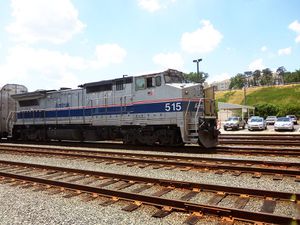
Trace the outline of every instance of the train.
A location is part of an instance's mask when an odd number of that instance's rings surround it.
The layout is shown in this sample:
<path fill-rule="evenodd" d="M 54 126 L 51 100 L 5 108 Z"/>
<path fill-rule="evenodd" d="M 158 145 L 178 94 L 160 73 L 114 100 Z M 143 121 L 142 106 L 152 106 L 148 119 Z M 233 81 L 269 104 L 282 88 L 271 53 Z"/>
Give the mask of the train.
<path fill-rule="evenodd" d="M 124 75 L 119 78 L 82 84 L 75 89 L 67 88 L 61 88 L 57 90 L 37 90 L 30 93 L 25 86 L 16 84 L 7 84 L 1 90 L 1 124 L 0 137 L 26 141 L 47 141 L 54 140 L 89 141 L 120 140 L 127 144 L 138 144 L 154 146 L 181 146 L 185 144 L 197 144 L 206 148 L 211 148 L 216 146 L 218 142 L 217 116 L 214 99 L 214 91 L 212 87 L 204 89 L 202 85 L 198 83 L 187 82 L 184 78 L 184 73 L 177 70 L 169 69 L 165 71 L 137 76 L 130 76 Z"/>

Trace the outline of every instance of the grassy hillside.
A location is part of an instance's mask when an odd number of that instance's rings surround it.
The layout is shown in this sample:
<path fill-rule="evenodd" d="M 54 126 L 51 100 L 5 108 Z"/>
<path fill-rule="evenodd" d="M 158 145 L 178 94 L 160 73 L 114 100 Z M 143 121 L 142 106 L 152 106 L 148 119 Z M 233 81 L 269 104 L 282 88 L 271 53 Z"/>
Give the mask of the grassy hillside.
<path fill-rule="evenodd" d="M 247 105 L 254 105 L 264 103 L 271 103 L 275 105 L 282 106 L 287 104 L 291 104 L 300 105 L 300 84 L 295 85 L 276 86 L 268 87 L 263 87 L 247 88 L 246 91 L 247 101 Z M 216 92 L 216 100 L 221 102 L 225 102 L 237 104 L 243 104 L 244 98 L 244 90 L 234 90 L 230 91 L 222 91 Z"/>

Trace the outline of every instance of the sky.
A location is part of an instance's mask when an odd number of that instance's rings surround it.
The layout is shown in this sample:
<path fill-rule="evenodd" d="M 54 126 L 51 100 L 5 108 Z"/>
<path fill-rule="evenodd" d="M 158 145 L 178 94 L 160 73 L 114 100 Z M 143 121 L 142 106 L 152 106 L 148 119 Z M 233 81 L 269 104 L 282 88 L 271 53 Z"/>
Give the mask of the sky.
<path fill-rule="evenodd" d="M 62 87 L 76 88 L 79 84 L 122 77 L 124 75 L 132 76 L 163 71 L 169 68 L 175 69 L 185 72 L 196 72 L 196 65 L 192 60 L 202 58 L 199 64 L 200 70 L 209 74 L 208 82 L 221 81 L 237 74 L 258 69 L 269 68 L 276 71 L 277 67 L 284 66 L 289 72 L 300 68 L 300 0 L 294 0 L 143 0 L 0 0 L 0 86 L 9 83 L 23 84 L 31 91 L 39 89 L 58 89 Z"/>

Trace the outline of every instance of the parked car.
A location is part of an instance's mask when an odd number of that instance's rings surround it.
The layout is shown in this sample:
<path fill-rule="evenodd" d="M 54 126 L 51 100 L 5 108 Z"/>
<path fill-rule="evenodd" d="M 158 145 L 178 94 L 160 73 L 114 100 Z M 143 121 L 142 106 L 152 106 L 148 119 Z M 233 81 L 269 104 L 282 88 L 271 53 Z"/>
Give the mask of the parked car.
<path fill-rule="evenodd" d="M 294 124 L 291 118 L 287 117 L 279 117 L 275 123 L 274 126 L 275 131 L 282 130 L 288 130 L 293 131 L 294 129 Z"/>
<path fill-rule="evenodd" d="M 249 132 L 251 130 L 263 130 L 267 129 L 266 120 L 265 122 L 264 118 L 260 117 L 253 117 L 255 118 L 251 118 L 248 122 L 248 128 Z"/>
<path fill-rule="evenodd" d="M 266 119 L 266 124 L 269 125 L 274 125 L 277 120 L 277 117 L 275 116 L 268 116 Z"/>
<path fill-rule="evenodd" d="M 229 117 L 227 121 L 226 119 L 224 126 L 224 130 L 227 130 L 229 128 L 238 130 L 241 126 L 243 130 L 245 128 L 245 124 L 246 124 L 244 120 L 240 117 Z"/>
<path fill-rule="evenodd" d="M 297 117 L 294 115 L 288 115 L 285 117 L 287 117 L 291 118 L 294 124 L 297 124 Z"/>

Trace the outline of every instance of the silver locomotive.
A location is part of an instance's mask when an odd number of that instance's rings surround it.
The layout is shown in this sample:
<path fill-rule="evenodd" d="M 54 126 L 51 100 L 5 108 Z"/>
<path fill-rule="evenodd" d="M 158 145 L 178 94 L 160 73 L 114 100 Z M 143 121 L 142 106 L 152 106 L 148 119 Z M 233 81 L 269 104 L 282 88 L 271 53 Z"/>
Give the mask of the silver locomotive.
<path fill-rule="evenodd" d="M 124 76 L 122 78 L 83 84 L 78 89 L 42 90 L 31 92 L 16 94 L 11 97 L 18 103 L 18 108 L 15 113 L 15 120 L 11 122 L 13 127 L 11 136 L 16 139 L 29 140 L 70 140 L 89 141 L 112 140 L 123 140 L 124 143 L 133 144 L 172 146 L 178 146 L 187 143 L 199 144 L 208 148 L 216 146 L 218 138 L 216 113 L 212 88 L 204 90 L 200 84 L 188 83 L 184 80 L 183 73 L 178 71 L 169 69 L 163 72 L 132 77 Z"/>

